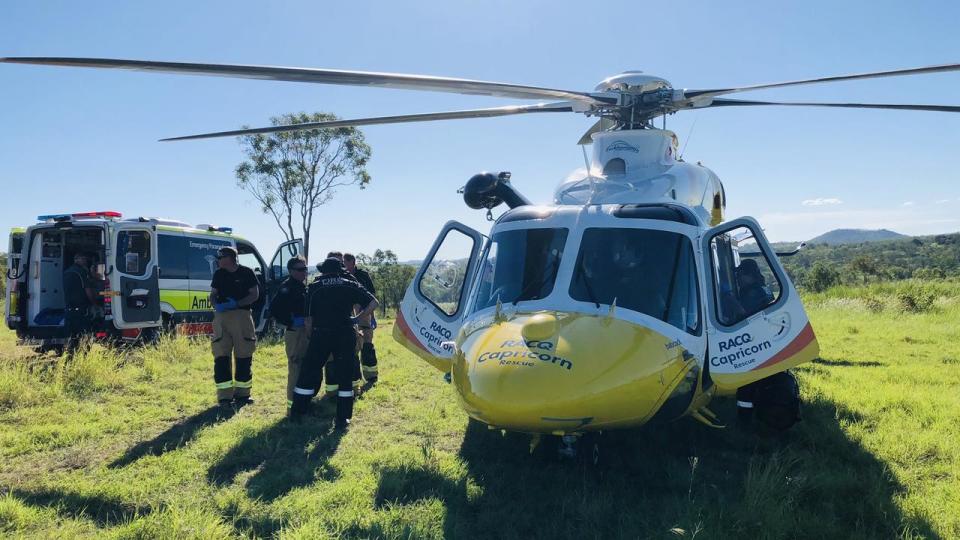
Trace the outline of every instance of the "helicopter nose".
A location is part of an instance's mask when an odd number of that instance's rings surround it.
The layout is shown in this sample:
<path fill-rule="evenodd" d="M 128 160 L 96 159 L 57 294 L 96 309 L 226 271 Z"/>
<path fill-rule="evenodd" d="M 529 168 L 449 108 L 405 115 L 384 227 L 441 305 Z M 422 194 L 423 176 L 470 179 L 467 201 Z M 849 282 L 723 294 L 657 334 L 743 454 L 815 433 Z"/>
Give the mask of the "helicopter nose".
<path fill-rule="evenodd" d="M 562 433 L 639 424 L 650 418 L 669 393 L 696 364 L 672 339 L 651 329 L 622 320 L 579 314 L 541 312 L 515 316 L 511 320 L 491 322 L 463 336 L 453 361 L 453 380 L 462 403 L 470 415 L 492 426 L 521 431 L 548 433 Z"/>

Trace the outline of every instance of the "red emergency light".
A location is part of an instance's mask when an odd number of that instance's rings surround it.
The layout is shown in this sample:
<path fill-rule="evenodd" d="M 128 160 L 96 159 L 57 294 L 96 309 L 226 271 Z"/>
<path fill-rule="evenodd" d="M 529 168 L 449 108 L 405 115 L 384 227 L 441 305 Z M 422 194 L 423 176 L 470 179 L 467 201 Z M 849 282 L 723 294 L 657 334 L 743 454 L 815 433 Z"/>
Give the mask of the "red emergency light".
<path fill-rule="evenodd" d="M 108 218 L 114 218 L 118 219 L 122 217 L 121 212 L 111 211 L 99 211 L 95 212 L 89 212 L 66 214 L 58 214 L 42 215 L 37 217 L 37 221 L 53 221 L 60 222 L 69 221 L 73 219 L 85 219 Z"/>
<path fill-rule="evenodd" d="M 122 213 L 115 211 L 96 211 L 94 212 L 73 213 L 72 217 L 76 219 L 93 218 L 122 218 Z"/>

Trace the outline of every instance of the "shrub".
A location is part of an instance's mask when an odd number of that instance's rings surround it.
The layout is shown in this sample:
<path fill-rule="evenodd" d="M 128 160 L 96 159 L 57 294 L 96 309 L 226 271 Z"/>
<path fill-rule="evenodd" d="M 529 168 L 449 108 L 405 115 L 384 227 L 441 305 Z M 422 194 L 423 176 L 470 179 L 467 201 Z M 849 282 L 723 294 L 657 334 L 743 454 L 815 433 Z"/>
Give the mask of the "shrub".
<path fill-rule="evenodd" d="M 936 287 L 930 284 L 920 283 L 911 283 L 898 288 L 895 294 L 895 304 L 898 311 L 909 313 L 920 313 L 930 311 L 940 295 Z"/>

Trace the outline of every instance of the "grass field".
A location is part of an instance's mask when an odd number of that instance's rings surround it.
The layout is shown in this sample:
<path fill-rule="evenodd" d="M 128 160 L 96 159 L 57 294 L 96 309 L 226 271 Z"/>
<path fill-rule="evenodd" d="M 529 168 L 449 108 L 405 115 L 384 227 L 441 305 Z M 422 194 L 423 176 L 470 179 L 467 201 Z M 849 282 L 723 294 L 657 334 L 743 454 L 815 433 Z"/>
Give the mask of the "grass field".
<path fill-rule="evenodd" d="M 798 370 L 804 400 L 804 421 L 785 436 L 736 428 L 731 400 L 718 400 L 712 408 L 732 426 L 718 431 L 687 419 L 659 428 L 605 434 L 601 466 L 554 462 L 547 453 L 528 454 L 528 437 L 488 430 L 469 421 L 438 373 L 391 341 L 389 320 L 378 334 L 383 380 L 357 403 L 354 428 L 342 438 L 331 431 L 332 407 L 296 426 L 285 422 L 285 362 L 281 345 L 262 346 L 254 361 L 256 403 L 225 419 L 213 407 L 212 363 L 206 345 L 182 339 L 164 341 L 157 347 L 118 353 L 98 348 L 68 363 L 15 347 L 12 334 L 0 331 L 0 536 L 17 537 L 219 538 L 223 537 L 366 538 L 959 538 L 960 529 L 960 284 L 909 284 L 833 290 L 806 298 L 823 358 Z"/>

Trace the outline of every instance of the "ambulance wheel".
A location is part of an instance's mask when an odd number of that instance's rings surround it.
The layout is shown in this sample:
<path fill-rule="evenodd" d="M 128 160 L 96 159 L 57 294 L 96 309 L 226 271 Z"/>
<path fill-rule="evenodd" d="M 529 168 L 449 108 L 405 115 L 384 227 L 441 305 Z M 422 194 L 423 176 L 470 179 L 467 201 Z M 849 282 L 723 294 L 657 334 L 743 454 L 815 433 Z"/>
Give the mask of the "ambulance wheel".
<path fill-rule="evenodd" d="M 144 328 L 141 333 L 141 338 L 142 344 L 147 345 L 155 345 L 160 339 L 163 328 L 161 325 L 161 327 L 151 328 Z"/>
<path fill-rule="evenodd" d="M 176 331 L 176 325 L 171 315 L 163 313 L 162 318 L 161 328 L 164 333 L 172 335 L 175 335 Z"/>

